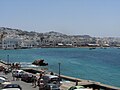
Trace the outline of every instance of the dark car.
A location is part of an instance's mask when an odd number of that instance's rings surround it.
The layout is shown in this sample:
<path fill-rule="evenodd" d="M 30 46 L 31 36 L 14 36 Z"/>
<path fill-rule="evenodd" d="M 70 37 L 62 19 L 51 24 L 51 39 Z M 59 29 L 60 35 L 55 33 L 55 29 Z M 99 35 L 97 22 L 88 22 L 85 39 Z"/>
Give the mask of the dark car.
<path fill-rule="evenodd" d="M 55 84 L 48 84 L 45 86 L 45 90 L 60 90 L 59 86 Z"/>
<path fill-rule="evenodd" d="M 33 75 L 26 73 L 21 76 L 21 81 L 25 81 L 25 82 L 29 83 L 33 82 L 33 78 L 32 80 Z"/>
<path fill-rule="evenodd" d="M 4 86 L 2 90 L 8 90 L 6 89 L 10 90 L 9 89 L 11 90 L 15 88 L 17 89 L 15 90 L 19 89 L 17 90 L 22 90 L 21 86 L 17 84 L 9 84 L 5 86 Z"/>

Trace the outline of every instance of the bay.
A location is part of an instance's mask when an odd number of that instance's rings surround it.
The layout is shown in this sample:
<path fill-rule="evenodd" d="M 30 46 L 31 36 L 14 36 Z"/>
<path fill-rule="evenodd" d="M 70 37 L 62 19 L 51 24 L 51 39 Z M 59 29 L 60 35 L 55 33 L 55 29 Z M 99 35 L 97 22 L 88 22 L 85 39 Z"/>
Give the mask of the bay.
<path fill-rule="evenodd" d="M 98 48 L 91 50 L 88 48 L 38 48 L 34 49 L 27 49 L 9 50 L 0 50 L 0 59 L 7 61 L 7 55 L 9 55 L 9 58 L 10 62 L 32 63 L 35 60 L 40 59 L 44 59 L 49 65 L 48 64 L 49 71 L 52 71 L 58 73 L 58 63 L 61 63 L 61 74 L 70 76 L 83 79 L 98 81 L 99 82 L 110 85 L 120 87 L 120 78 L 119 80 L 120 74 L 120 49 L 115 48 L 111 48 L 103 49 Z"/>

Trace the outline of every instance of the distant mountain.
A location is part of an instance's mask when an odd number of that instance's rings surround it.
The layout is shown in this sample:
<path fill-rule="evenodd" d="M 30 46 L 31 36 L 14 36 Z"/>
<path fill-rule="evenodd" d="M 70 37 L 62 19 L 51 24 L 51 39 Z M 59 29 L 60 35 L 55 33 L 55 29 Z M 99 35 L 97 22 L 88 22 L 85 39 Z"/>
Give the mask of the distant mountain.
<path fill-rule="evenodd" d="M 3 32 L 7 34 L 11 35 L 15 34 L 13 35 L 18 35 L 23 36 L 21 35 L 25 36 L 23 35 L 33 36 L 37 33 L 36 32 L 32 32 L 24 31 L 20 29 L 15 29 L 3 27 L 0 27 L 0 33 L 4 33 Z"/>
<path fill-rule="evenodd" d="M 44 35 L 57 36 L 68 36 L 66 34 L 58 33 L 60 32 L 51 31 L 50 32 L 44 33 Z"/>
<path fill-rule="evenodd" d="M 13 35 L 25 36 L 23 35 L 30 36 L 35 36 L 35 35 L 39 36 L 43 35 L 41 36 L 49 36 L 62 37 L 69 37 L 73 36 L 74 37 L 78 37 L 89 38 L 92 36 L 86 35 L 68 35 L 61 33 L 53 31 L 48 32 L 44 33 L 40 33 L 31 31 L 31 32 L 20 30 L 22 29 L 15 29 L 4 27 L 0 27 L 0 33 L 3 33 L 11 35 L 15 34 Z"/>

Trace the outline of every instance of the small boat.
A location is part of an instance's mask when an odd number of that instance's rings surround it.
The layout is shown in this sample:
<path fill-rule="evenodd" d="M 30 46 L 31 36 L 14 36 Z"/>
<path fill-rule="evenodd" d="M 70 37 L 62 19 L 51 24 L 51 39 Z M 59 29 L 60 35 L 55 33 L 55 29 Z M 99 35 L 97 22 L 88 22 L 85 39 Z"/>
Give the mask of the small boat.
<path fill-rule="evenodd" d="M 96 49 L 96 47 L 92 47 L 90 48 L 89 49 L 89 50 Z"/>
<path fill-rule="evenodd" d="M 120 47 L 117 48 L 120 49 Z"/>
<path fill-rule="evenodd" d="M 48 64 L 49 63 L 45 63 L 43 59 L 38 59 L 40 60 L 35 60 L 32 64 L 40 66 L 47 66 Z"/>

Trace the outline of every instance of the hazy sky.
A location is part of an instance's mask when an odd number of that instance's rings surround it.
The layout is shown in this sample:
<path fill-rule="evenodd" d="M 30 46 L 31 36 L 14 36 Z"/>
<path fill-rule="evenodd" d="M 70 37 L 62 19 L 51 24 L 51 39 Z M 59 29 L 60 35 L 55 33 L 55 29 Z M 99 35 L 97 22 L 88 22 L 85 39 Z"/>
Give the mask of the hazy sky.
<path fill-rule="evenodd" d="M 80 35 L 87 34 L 93 36 L 110 36 L 119 37 L 120 33 L 120 0 L 0 0 L 0 27 L 7 27 L 21 29 L 26 31 L 30 31 L 43 32 L 55 31 L 71 35 Z"/>

